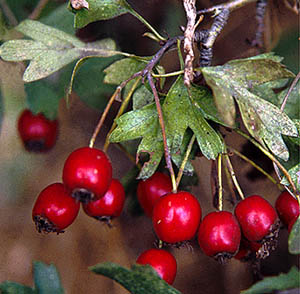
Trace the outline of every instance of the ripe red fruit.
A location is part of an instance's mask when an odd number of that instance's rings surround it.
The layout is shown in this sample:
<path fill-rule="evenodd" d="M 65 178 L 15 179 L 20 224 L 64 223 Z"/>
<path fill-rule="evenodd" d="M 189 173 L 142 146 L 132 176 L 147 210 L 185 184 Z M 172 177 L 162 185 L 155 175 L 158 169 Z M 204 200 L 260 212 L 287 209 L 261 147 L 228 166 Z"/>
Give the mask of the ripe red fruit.
<path fill-rule="evenodd" d="M 298 216 L 296 217 L 290 221 L 289 225 L 288 226 L 288 231 L 290 234 L 292 230 L 294 225 L 298 218 Z"/>
<path fill-rule="evenodd" d="M 242 232 L 247 239 L 251 241 L 260 241 L 267 237 L 270 234 L 278 232 L 278 221 L 277 214 L 275 210 L 269 203 L 269 202 L 260 196 L 256 195 L 253 195 L 246 198 L 238 203 L 235 209 L 235 214 L 241 227 Z"/>
<path fill-rule="evenodd" d="M 46 187 L 39 195 L 36 201 L 32 211 L 32 217 L 38 231 L 47 233 L 51 232 L 55 232 L 59 233 L 63 232 L 62 230 L 72 224 L 79 212 L 80 204 L 75 199 L 71 197 L 66 189 L 63 184 L 59 183 L 55 183 Z"/>
<path fill-rule="evenodd" d="M 152 216 L 152 212 L 155 202 L 162 196 L 172 191 L 172 182 L 168 176 L 160 172 L 156 172 L 149 178 L 145 180 L 140 181 L 137 188 L 137 194 L 138 200 L 146 215 L 150 217 Z"/>
<path fill-rule="evenodd" d="M 198 235 L 198 242 L 201 248 L 206 255 L 215 257 L 219 261 L 222 263 L 236 254 L 239 248 L 241 237 L 241 233 L 239 225 L 236 219 L 233 214 L 227 211 L 219 211 L 215 212 L 212 212 L 206 215 L 202 221 L 199 228 Z"/>
<path fill-rule="evenodd" d="M 177 264 L 176 260 L 172 254 L 162 249 L 149 249 L 142 253 L 138 258 L 136 262 L 139 264 L 145 265 L 147 264 L 151 265 L 161 278 L 167 282 L 167 283 L 172 284 L 174 281 L 176 275 L 177 269 Z"/>
<path fill-rule="evenodd" d="M 108 158 L 104 152 L 96 148 L 82 147 L 72 152 L 65 162 L 63 170 L 63 182 L 71 193 L 73 197 L 82 202 L 88 202 L 92 200 L 101 199 L 107 191 L 111 183 L 112 177 L 112 167 Z"/>
<path fill-rule="evenodd" d="M 99 220 L 109 221 L 112 217 L 118 217 L 121 213 L 124 205 L 125 199 L 125 192 L 123 187 L 119 180 L 115 179 L 112 179 L 110 186 L 108 190 L 103 197 L 94 201 L 88 202 L 90 203 L 83 204 L 83 209 L 86 214 Z"/>
<path fill-rule="evenodd" d="M 298 202 L 288 191 L 285 191 L 280 194 L 275 203 L 275 207 L 277 211 L 279 217 L 283 223 L 287 226 L 288 226 L 291 221 L 299 216 L 300 208 Z"/>
<path fill-rule="evenodd" d="M 45 117 L 42 113 L 35 115 L 30 110 L 26 109 L 21 114 L 18 120 L 18 128 L 19 134 L 23 142 L 24 146 L 28 151 L 39 152 L 47 151 L 53 147 L 56 141 L 58 132 L 58 120 L 50 120 Z"/>
<path fill-rule="evenodd" d="M 188 192 L 180 191 L 181 192 L 167 194 L 158 199 L 154 207 L 152 217 L 153 227 L 158 238 L 163 241 L 169 243 L 176 243 L 192 239 L 196 233 L 200 223 L 201 217 L 201 208 L 199 203 L 195 196 Z"/>

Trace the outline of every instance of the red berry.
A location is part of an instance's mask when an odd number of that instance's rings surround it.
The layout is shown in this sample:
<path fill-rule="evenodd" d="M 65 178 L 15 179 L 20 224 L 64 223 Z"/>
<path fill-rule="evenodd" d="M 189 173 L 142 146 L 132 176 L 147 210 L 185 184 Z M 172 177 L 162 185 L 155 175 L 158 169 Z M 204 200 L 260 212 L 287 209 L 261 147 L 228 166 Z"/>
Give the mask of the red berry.
<path fill-rule="evenodd" d="M 66 186 L 71 192 L 73 197 L 82 202 L 88 202 L 91 200 L 101 199 L 107 191 L 110 185 L 112 178 L 112 167 L 108 158 L 104 152 L 96 148 L 82 147 L 72 152 L 65 162 L 63 170 L 63 181 Z"/>
<path fill-rule="evenodd" d="M 39 152 L 47 151 L 53 147 L 56 141 L 58 132 L 58 120 L 50 120 L 45 117 L 42 113 L 35 115 L 30 110 L 26 109 L 21 114 L 18 120 L 18 128 L 19 134 L 22 140 L 25 147 L 28 151 Z"/>
<path fill-rule="evenodd" d="M 300 208 L 298 202 L 289 192 L 285 191 L 280 194 L 275 203 L 275 207 L 277 211 L 279 217 L 283 223 L 287 226 L 289 226 L 289 224 L 293 219 L 298 217 L 299 216 Z"/>
<path fill-rule="evenodd" d="M 198 235 L 198 242 L 201 248 L 206 255 L 215 257 L 217 259 L 222 263 L 236 254 L 239 248 L 241 236 L 241 233 L 239 225 L 236 219 L 232 213 L 225 211 L 220 211 L 216 212 L 212 212 L 206 215 L 202 221 L 199 228 Z"/>
<path fill-rule="evenodd" d="M 172 254 L 162 249 L 149 249 L 142 253 L 138 258 L 136 262 L 139 264 L 145 265 L 147 264 L 151 265 L 161 278 L 167 282 L 167 283 L 172 284 L 175 278 L 177 270 L 177 264 L 176 260 Z"/>
<path fill-rule="evenodd" d="M 192 239 L 196 233 L 200 223 L 201 217 L 201 208 L 199 203 L 195 196 L 188 192 L 180 191 L 181 192 L 167 194 L 161 197 L 156 203 L 153 210 L 152 220 L 155 232 L 158 238 L 163 241 L 169 243 L 176 243 Z"/>
<path fill-rule="evenodd" d="M 294 225 L 298 218 L 298 216 L 296 217 L 289 222 L 288 227 L 288 232 L 290 233 L 292 230 Z"/>
<path fill-rule="evenodd" d="M 252 242 L 244 238 L 241 238 L 240 246 L 238 251 L 234 258 L 243 261 L 248 261 L 252 259 L 256 259 L 260 253 L 261 244 L 260 244 L 256 242 Z"/>
<path fill-rule="evenodd" d="M 94 201 L 88 202 L 90 203 L 83 204 L 83 208 L 86 214 L 90 216 L 100 220 L 109 221 L 113 217 L 118 217 L 121 213 L 124 205 L 125 199 L 125 192 L 123 187 L 119 180 L 115 179 L 112 179 L 109 189 L 103 197 Z"/>
<path fill-rule="evenodd" d="M 242 232 L 247 239 L 251 241 L 259 241 L 263 240 L 266 236 L 270 234 L 273 229 L 277 226 L 277 214 L 275 210 L 269 203 L 269 202 L 260 196 L 256 195 L 252 195 L 241 201 L 237 205 L 235 209 L 235 214 L 241 227 Z"/>
<path fill-rule="evenodd" d="M 140 204 L 147 216 L 151 217 L 153 208 L 156 201 L 162 196 L 172 191 L 172 184 L 170 178 L 166 175 L 160 172 L 156 172 L 149 178 L 144 181 L 140 181 L 137 188 L 137 196 Z"/>
<path fill-rule="evenodd" d="M 59 233 L 63 232 L 62 230 L 72 224 L 79 212 L 80 204 L 75 199 L 71 197 L 66 189 L 63 184 L 59 183 L 55 183 L 46 187 L 39 195 L 34 205 L 32 213 L 32 217 L 36 225 L 37 231 L 47 233 L 51 232 L 55 232 Z"/>

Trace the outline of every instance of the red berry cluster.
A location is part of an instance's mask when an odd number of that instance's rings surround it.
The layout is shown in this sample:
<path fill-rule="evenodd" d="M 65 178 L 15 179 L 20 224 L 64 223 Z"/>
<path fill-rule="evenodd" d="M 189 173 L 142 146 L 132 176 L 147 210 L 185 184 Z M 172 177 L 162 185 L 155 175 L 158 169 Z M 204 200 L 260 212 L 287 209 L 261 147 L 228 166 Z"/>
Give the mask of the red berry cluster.
<path fill-rule="evenodd" d="M 34 221 L 39 232 L 55 232 L 60 233 L 67 227 L 72 224 L 79 212 L 80 202 L 82 202 L 83 210 L 87 215 L 110 224 L 111 218 L 119 216 L 123 208 L 125 200 L 125 193 L 122 184 L 116 179 L 112 179 L 112 167 L 108 158 L 104 152 L 95 148 L 84 147 L 76 150 L 71 153 L 65 162 L 63 170 L 63 183 L 57 183 L 47 186 L 39 195 L 33 208 L 32 215 Z"/>
<path fill-rule="evenodd" d="M 176 247 L 185 242 L 192 239 L 196 236 L 200 247 L 205 254 L 214 258 L 223 263 L 234 256 L 238 259 L 244 259 L 249 256 L 250 251 L 253 258 L 264 258 L 268 256 L 270 251 L 276 247 L 280 223 L 278 216 L 288 225 L 296 220 L 299 214 L 299 206 L 296 200 L 286 192 L 282 193 L 288 198 L 281 200 L 283 196 L 280 196 L 276 203 L 277 214 L 276 211 L 267 200 L 257 195 L 250 196 L 240 201 L 236 206 L 233 213 L 226 211 L 217 211 L 207 214 L 201 222 L 201 207 L 196 197 L 189 192 L 181 191 L 174 193 L 172 191 L 172 186 L 170 178 L 162 173 L 156 172 L 153 176 L 144 181 L 139 182 L 137 190 L 137 198 L 146 215 L 152 218 L 153 227 L 157 237 L 165 245 L 170 244 Z M 154 253 L 155 249 L 147 250 L 146 253 L 153 256 L 145 262 L 156 268 L 157 264 Z M 161 256 L 158 260 L 164 260 Z"/>

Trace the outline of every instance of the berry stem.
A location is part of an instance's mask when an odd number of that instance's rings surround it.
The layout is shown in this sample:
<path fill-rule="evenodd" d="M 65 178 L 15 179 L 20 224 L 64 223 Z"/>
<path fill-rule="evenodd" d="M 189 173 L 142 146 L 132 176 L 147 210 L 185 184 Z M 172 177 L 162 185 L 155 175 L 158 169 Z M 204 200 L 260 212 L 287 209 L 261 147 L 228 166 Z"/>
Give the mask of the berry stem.
<path fill-rule="evenodd" d="M 283 191 L 282 185 L 274 178 L 264 170 L 260 167 L 254 162 L 244 155 L 232 147 L 231 147 L 227 145 L 227 146 L 231 152 L 232 152 L 236 155 L 252 165 L 255 168 L 263 174 L 273 183 L 277 186 L 280 191 Z"/>
<path fill-rule="evenodd" d="M 218 157 L 218 190 L 218 207 L 219 211 L 222 211 L 223 207 L 223 194 L 222 177 L 222 154 L 219 154 Z"/>
<path fill-rule="evenodd" d="M 166 132 L 165 127 L 162 110 L 159 99 L 156 87 L 155 87 L 152 76 L 150 70 L 147 75 L 147 78 L 155 99 L 156 106 L 158 114 L 159 121 L 161 128 L 163 138 L 164 150 L 166 163 L 170 174 L 172 185 L 173 190 L 172 188 L 173 193 L 177 193 L 177 188 L 174 170 L 172 165 L 171 158 L 168 145 L 167 146 Z"/>
<path fill-rule="evenodd" d="M 179 169 L 179 171 L 177 175 L 176 182 L 176 187 L 178 188 L 179 185 L 182 177 L 183 175 L 184 169 L 187 162 L 192 149 L 193 145 L 195 141 L 195 134 L 194 134 L 191 139 L 186 150 L 183 160 Z"/>
<path fill-rule="evenodd" d="M 141 79 L 141 77 L 138 77 L 132 86 L 130 90 L 127 95 L 123 101 L 121 106 L 114 120 L 113 124 L 106 137 L 106 138 L 103 149 L 104 153 L 105 151 L 106 153 L 110 143 L 109 140 L 110 134 L 112 133 L 116 126 L 116 119 L 120 117 L 123 114 L 129 103 L 134 91 L 135 91 Z"/>
<path fill-rule="evenodd" d="M 32 12 L 29 16 L 28 18 L 33 20 L 38 19 L 46 5 L 48 4 L 49 0 L 40 0 L 39 2 Z"/>
<path fill-rule="evenodd" d="M 237 202 L 236 195 L 235 190 L 234 192 L 234 187 L 231 177 L 229 170 L 225 161 L 224 156 L 223 159 L 223 163 L 226 177 L 227 181 L 227 184 L 231 194 L 232 200 L 233 203 Z"/>
<path fill-rule="evenodd" d="M 241 199 L 245 199 L 244 195 L 238 182 L 232 165 L 229 157 L 228 154 L 226 154 L 224 155 L 229 172 L 233 182 L 236 188 Z"/>
<path fill-rule="evenodd" d="M 292 91 L 295 87 L 300 78 L 300 72 L 298 72 L 297 76 L 296 76 L 291 85 L 289 88 L 289 89 L 283 100 L 282 104 L 280 108 L 281 111 L 283 112 L 289 96 L 290 96 L 290 95 Z"/>
<path fill-rule="evenodd" d="M 16 26 L 18 25 L 18 21 L 13 12 L 10 8 L 6 1 L 7 0 L 0 0 L 0 6 L 4 14 L 7 18 L 8 21 L 11 26 Z"/>
<path fill-rule="evenodd" d="M 117 99 L 121 91 L 127 84 L 129 82 L 135 78 L 141 75 L 141 72 L 137 72 L 128 79 L 120 84 L 115 91 L 111 97 L 96 127 L 90 140 L 89 147 L 92 148 L 93 148 L 95 141 L 107 116 L 110 109 L 115 99 L 116 100 Z"/>
<path fill-rule="evenodd" d="M 288 172 L 278 160 L 267 150 L 262 146 L 255 140 L 240 130 L 236 129 L 235 132 L 242 136 L 248 140 L 258 148 L 281 169 L 282 172 L 287 179 L 291 186 L 293 191 L 295 194 L 296 195 L 298 194 L 295 185 L 292 180 L 291 177 Z"/>
<path fill-rule="evenodd" d="M 176 76 L 180 75 L 184 73 L 184 70 L 181 70 L 177 71 L 164 74 L 158 74 L 152 73 L 152 76 L 155 78 L 163 78 Z"/>

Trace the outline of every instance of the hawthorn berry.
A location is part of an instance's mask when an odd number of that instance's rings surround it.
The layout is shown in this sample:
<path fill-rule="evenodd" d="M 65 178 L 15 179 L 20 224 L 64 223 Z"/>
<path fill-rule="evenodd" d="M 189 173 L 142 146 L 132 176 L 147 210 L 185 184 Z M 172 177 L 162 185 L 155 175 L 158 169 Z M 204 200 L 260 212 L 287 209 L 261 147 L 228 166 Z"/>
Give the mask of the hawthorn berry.
<path fill-rule="evenodd" d="M 275 203 L 275 207 L 277 211 L 279 217 L 282 222 L 287 226 L 289 226 L 289 223 L 293 220 L 299 216 L 300 208 L 298 202 L 288 191 L 283 191 L 278 197 Z"/>
<path fill-rule="evenodd" d="M 280 223 L 276 211 L 269 202 L 260 196 L 256 195 L 253 195 L 246 198 L 238 203 L 235 209 L 235 215 L 241 227 L 242 232 L 245 238 L 251 241 L 257 242 L 261 244 L 260 253 L 261 251 L 261 258 L 265 258 L 269 255 L 269 251 L 275 249 L 277 245 L 277 239 L 279 231 Z"/>
<path fill-rule="evenodd" d="M 246 198 L 238 203 L 235 209 L 235 214 L 241 227 L 243 233 L 246 238 L 251 241 L 259 241 L 266 237 L 271 231 L 277 220 L 277 214 L 275 210 L 268 201 L 257 195 L 253 195 Z"/>
<path fill-rule="evenodd" d="M 233 214 L 227 211 L 218 211 L 216 212 L 212 212 L 206 215 L 202 221 L 199 228 L 198 235 L 198 242 L 201 248 L 206 255 L 213 257 L 222 263 L 236 254 L 239 248 L 241 237 L 241 233 L 239 225 L 236 219 Z"/>
<path fill-rule="evenodd" d="M 118 217 L 121 213 L 124 205 L 125 199 L 125 192 L 123 187 L 119 180 L 115 179 L 112 179 L 110 186 L 108 190 L 102 198 L 83 204 L 83 209 L 86 214 L 99 220 L 105 221 L 109 223 L 110 219 L 114 217 Z"/>
<path fill-rule="evenodd" d="M 152 221 L 155 233 L 159 239 L 167 243 L 178 243 L 192 239 L 196 233 L 200 223 L 202 211 L 199 203 L 196 197 L 191 194 L 191 193 L 183 191 L 178 191 L 180 192 L 167 194 L 159 198 L 154 207 L 152 215 Z"/>
<path fill-rule="evenodd" d="M 152 266 L 156 272 L 157 272 L 161 279 L 165 280 L 168 284 L 172 284 L 174 281 L 176 275 L 177 269 L 177 264 L 176 260 L 172 254 L 162 249 L 149 249 L 142 253 L 138 258 L 136 262 L 139 264 L 144 265 L 148 264 Z"/>
<path fill-rule="evenodd" d="M 26 150 L 34 152 L 41 152 L 46 151 L 52 148 L 55 144 L 57 138 L 58 132 L 58 120 L 49 120 L 41 113 L 34 115 L 29 109 L 25 109 L 21 114 L 18 120 L 18 131 L 23 143 Z"/>
<path fill-rule="evenodd" d="M 71 193 L 74 198 L 82 202 L 86 203 L 92 200 L 101 199 L 107 191 L 111 183 L 112 177 L 112 167 L 108 158 L 104 152 L 95 148 L 83 147 L 78 149 L 77 149 L 71 153 L 65 162 L 63 170 L 63 182 Z"/>
<path fill-rule="evenodd" d="M 288 229 L 288 231 L 290 234 L 292 230 L 294 225 L 298 218 L 298 216 L 296 217 L 289 222 Z"/>
<path fill-rule="evenodd" d="M 36 225 L 38 232 L 43 232 L 47 233 L 52 232 L 61 233 L 67 227 L 72 224 L 79 212 L 80 204 L 75 199 L 71 197 L 67 190 L 62 183 L 55 183 L 48 186 L 42 190 L 37 199 L 34 205 L 32 212 L 32 218 Z"/>
<path fill-rule="evenodd" d="M 166 175 L 160 172 L 155 172 L 152 176 L 145 180 L 140 181 L 137 188 L 137 196 L 138 200 L 146 215 L 150 217 L 152 216 L 152 212 L 155 202 L 162 196 L 172 191 L 172 184 L 170 178 Z"/>

